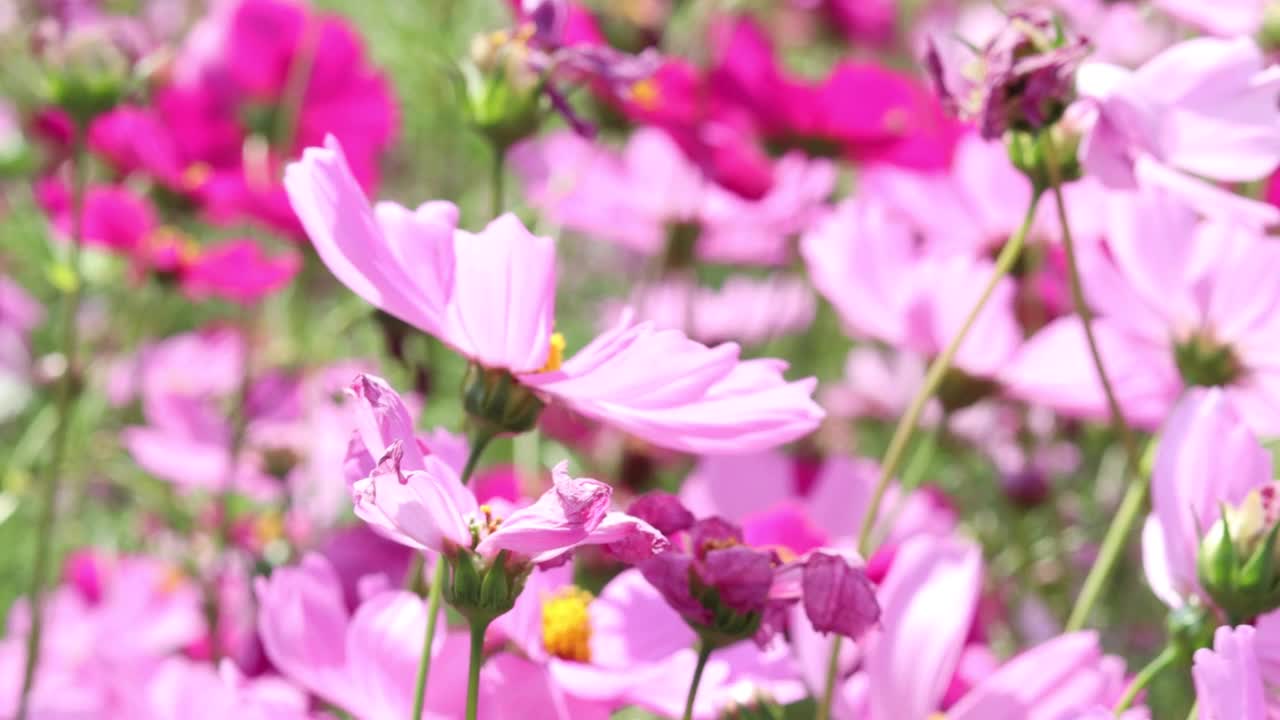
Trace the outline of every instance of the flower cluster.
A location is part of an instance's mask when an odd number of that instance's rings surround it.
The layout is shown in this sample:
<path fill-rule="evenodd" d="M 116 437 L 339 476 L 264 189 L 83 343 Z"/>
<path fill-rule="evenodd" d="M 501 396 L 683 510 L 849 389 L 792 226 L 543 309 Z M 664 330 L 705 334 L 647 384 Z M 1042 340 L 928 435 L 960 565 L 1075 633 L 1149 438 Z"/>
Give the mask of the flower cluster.
<path fill-rule="evenodd" d="M 0 718 L 551 720 L 813 718 L 820 720 L 1269 720 L 1280 716 L 1280 483 L 1273 456 L 1280 427 L 1280 82 L 1276 13 L 1262 0 L 785 0 L 771 3 L 569 0 L 394 3 L 288 0 L 35 0 L 0 16 L 0 486 Z"/>

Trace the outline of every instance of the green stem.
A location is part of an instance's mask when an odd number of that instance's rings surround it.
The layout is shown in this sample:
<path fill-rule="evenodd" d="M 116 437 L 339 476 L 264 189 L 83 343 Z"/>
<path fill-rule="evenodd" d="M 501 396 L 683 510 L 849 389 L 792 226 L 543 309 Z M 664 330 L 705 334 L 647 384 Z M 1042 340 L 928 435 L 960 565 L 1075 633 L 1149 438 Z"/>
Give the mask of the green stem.
<path fill-rule="evenodd" d="M 494 143 L 491 173 L 491 215 L 495 218 L 503 212 L 505 201 L 504 195 L 505 185 L 505 148 Z"/>
<path fill-rule="evenodd" d="M 710 644 L 705 642 L 699 642 L 698 656 L 697 661 L 690 685 L 683 715 L 683 720 L 692 720 L 696 697 L 701 678 L 708 660 L 713 650 Z"/>
<path fill-rule="evenodd" d="M 28 596 L 31 625 L 26 644 L 25 661 L 17 718 L 23 720 L 27 717 L 29 699 L 39 661 L 44 614 L 42 606 L 44 586 L 50 569 L 57 504 L 73 416 L 79 392 L 78 366 L 78 315 L 81 293 L 80 257 L 88 166 L 85 150 L 85 129 L 77 126 L 73 147 L 72 219 L 69 265 L 73 279 L 66 297 L 62 333 L 62 346 L 66 361 L 64 372 L 60 380 L 56 403 L 57 415 L 40 514 L 37 526 L 33 570 Z"/>
<path fill-rule="evenodd" d="M 1044 132 L 1043 139 L 1046 165 L 1062 234 L 1063 245 L 1068 261 L 1068 274 L 1070 289 L 1075 309 L 1081 320 L 1094 367 L 1107 401 L 1113 426 L 1120 436 L 1126 452 L 1130 472 L 1136 475 L 1138 464 L 1137 446 L 1123 413 L 1104 365 L 1093 327 L 1093 313 L 1084 295 L 1072 232 L 1066 210 L 1059 170 L 1056 146 L 1051 132 Z"/>
<path fill-rule="evenodd" d="M 1095 370 L 1107 401 L 1113 427 L 1120 436 L 1126 455 L 1126 468 L 1132 480 L 1104 539 L 1102 547 L 1087 576 L 1067 622 L 1066 631 L 1071 632 L 1082 628 L 1109 578 L 1146 501 L 1149 483 L 1140 470 L 1140 457 L 1134 436 L 1127 423 L 1105 368 L 1093 328 L 1093 315 L 1084 296 L 1073 239 L 1062 193 L 1056 146 L 1051 132 L 1045 132 L 1043 138 L 1046 164 L 1062 234 L 1063 245 L 1068 259 L 1068 275 L 1074 306 L 1080 317 Z"/>
<path fill-rule="evenodd" d="M 443 586 L 446 573 L 446 563 L 442 557 L 437 559 L 436 567 L 428 593 L 427 624 L 415 688 L 413 719 L 420 718 L 424 709 L 425 695 L 432 660 L 431 653 L 437 626 Z M 484 430 L 478 430 L 472 434 L 470 451 L 461 476 L 462 484 L 467 484 L 475 469 L 481 456 L 495 434 Z"/>
<path fill-rule="evenodd" d="M 485 622 L 472 622 L 470 630 L 470 650 L 466 712 L 466 720 L 476 720 L 478 708 L 479 677 L 483 659 L 485 633 L 489 623 Z"/>
<path fill-rule="evenodd" d="M 825 691 L 819 700 L 819 704 L 815 717 L 824 720 L 830 718 L 835 695 L 834 690 L 838 678 L 839 670 L 841 636 L 836 635 L 833 641 L 833 645 L 828 662 L 825 679 Z"/>
<path fill-rule="evenodd" d="M 1192 704 L 1192 706 L 1187 716 L 1187 720 L 1197 720 L 1198 716 L 1198 701 Z"/>
<path fill-rule="evenodd" d="M 1084 582 L 1065 627 L 1065 632 L 1073 632 L 1083 627 L 1127 542 L 1128 537 L 1145 505 L 1149 488 L 1149 479 L 1140 473 L 1128 487 L 1114 518 L 1104 538 L 1098 554 Z"/>
<path fill-rule="evenodd" d="M 929 367 L 922 385 L 896 427 L 881 465 L 881 470 L 868 507 L 863 516 L 858 537 L 858 551 L 865 558 L 870 556 L 872 531 L 887 489 L 900 464 L 928 401 L 936 392 L 973 325 L 1002 279 L 1007 276 L 1020 255 L 1043 192 L 1036 191 L 1032 197 L 1019 230 L 1006 242 L 996 260 L 993 272 L 976 303 L 953 338 Z M 820 720 L 827 720 L 830 716 L 836 677 L 830 673 L 816 716 Z M 833 659 L 829 667 L 837 663 L 842 640 L 838 635 L 832 643 L 831 655 Z"/>
<path fill-rule="evenodd" d="M 1179 653 L 1172 647 L 1166 647 L 1163 651 L 1138 672 L 1134 679 L 1114 708 L 1114 713 L 1118 716 L 1130 707 L 1141 691 L 1149 685 L 1156 676 L 1169 667 L 1177 660 Z"/>

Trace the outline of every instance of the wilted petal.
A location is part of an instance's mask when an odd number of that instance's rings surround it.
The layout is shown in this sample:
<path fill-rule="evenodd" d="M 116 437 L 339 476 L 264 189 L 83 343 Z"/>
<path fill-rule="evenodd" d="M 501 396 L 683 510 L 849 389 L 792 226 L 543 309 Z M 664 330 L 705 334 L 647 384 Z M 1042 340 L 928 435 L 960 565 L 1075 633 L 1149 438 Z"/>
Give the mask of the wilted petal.
<path fill-rule="evenodd" d="M 697 566 L 697 574 L 707 584 L 715 589 L 726 606 L 742 612 L 762 611 L 773 584 L 774 570 L 771 555 L 745 546 L 739 546 L 709 551 Z"/>
<path fill-rule="evenodd" d="M 477 504 L 473 495 L 461 483 L 456 473 L 443 462 L 433 456 L 425 458 L 423 470 L 404 471 L 401 466 L 404 445 L 396 441 L 388 450 L 370 476 L 355 483 L 352 488 L 356 515 L 370 524 L 374 530 L 395 541 L 413 548 L 445 552 L 450 546 L 467 547 L 471 546 L 470 520 L 476 516 Z"/>
<path fill-rule="evenodd" d="M 693 515 L 681 502 L 677 496 L 663 491 L 651 491 L 634 501 L 628 509 L 627 513 L 648 523 L 664 535 L 670 535 L 690 528 L 694 523 L 695 519 Z"/>
<path fill-rule="evenodd" d="M 502 550 L 509 550 L 517 555 L 530 558 L 535 564 L 549 561 L 568 549 L 587 542 L 604 520 L 611 500 L 612 487 L 595 479 L 571 477 L 567 472 L 567 461 L 563 461 L 553 469 L 554 487 L 542 495 L 534 504 L 516 511 L 504 520 L 499 528 L 480 542 L 476 549 L 481 555 L 492 556 Z"/>
<path fill-rule="evenodd" d="M 852 566 L 843 558 L 833 554 L 815 552 L 805 561 L 803 575 L 803 602 L 805 611 L 816 630 L 826 633 L 835 632 L 855 640 L 879 620 L 880 610 L 873 587 L 863 571 Z"/>

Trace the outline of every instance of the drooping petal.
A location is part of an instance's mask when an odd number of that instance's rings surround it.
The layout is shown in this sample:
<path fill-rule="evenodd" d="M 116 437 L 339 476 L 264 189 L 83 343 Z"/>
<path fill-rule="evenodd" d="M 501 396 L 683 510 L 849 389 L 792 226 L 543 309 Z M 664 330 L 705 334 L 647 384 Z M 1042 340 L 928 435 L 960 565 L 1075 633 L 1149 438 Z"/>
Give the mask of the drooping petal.
<path fill-rule="evenodd" d="M 850 565 L 844 558 L 831 553 L 815 552 L 804 562 L 803 581 L 803 603 L 806 614 L 817 631 L 825 633 L 834 632 L 855 640 L 879 620 L 880 612 L 873 587 L 863 571 Z"/>
<path fill-rule="evenodd" d="M 602 482 L 588 478 L 574 478 L 567 473 L 568 461 L 563 461 L 553 469 L 554 486 L 531 505 L 517 510 L 504 520 L 498 529 L 482 540 L 475 550 L 482 555 L 492 556 L 505 549 L 519 556 L 530 558 L 535 563 L 547 562 L 569 549 L 585 542 L 600 527 L 608 513 L 613 488 Z"/>
<path fill-rule="evenodd" d="M 455 471 L 435 456 L 425 457 L 423 469 L 405 471 L 402 467 L 403 445 L 397 441 L 390 447 L 369 476 L 356 482 L 352 487 L 355 514 L 389 539 L 416 549 L 446 552 L 451 546 L 471 547 L 470 521 L 477 516 L 478 506 L 473 494 L 462 485 Z"/>

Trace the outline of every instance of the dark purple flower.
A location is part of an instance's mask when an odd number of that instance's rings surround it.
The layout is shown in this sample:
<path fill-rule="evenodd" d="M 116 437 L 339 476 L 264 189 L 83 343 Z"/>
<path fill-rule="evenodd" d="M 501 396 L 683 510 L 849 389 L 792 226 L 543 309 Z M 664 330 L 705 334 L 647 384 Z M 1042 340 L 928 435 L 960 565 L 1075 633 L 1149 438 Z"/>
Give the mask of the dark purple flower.
<path fill-rule="evenodd" d="M 644 495 L 634 501 L 626 512 L 631 515 L 647 522 L 665 535 L 670 536 L 677 532 L 688 530 L 695 522 L 693 514 L 683 506 L 675 495 L 661 491 L 654 491 Z"/>
<path fill-rule="evenodd" d="M 855 568 L 841 556 L 815 551 L 805 560 L 802 579 L 803 606 L 806 614 L 816 630 L 825 633 L 834 632 L 850 638 L 857 638 L 878 621 L 880 613 L 873 586 L 864 571 Z"/>
<path fill-rule="evenodd" d="M 1076 69 L 1090 51 L 1087 39 L 1069 34 L 1056 21 L 1050 10 L 1035 8 L 1012 13 L 1003 28 L 967 62 L 959 57 L 944 57 L 943 49 L 930 40 L 924 63 L 940 97 L 949 110 L 967 120 L 975 120 L 984 139 L 999 139 L 1008 130 L 1037 131 L 1056 122 L 1074 98 L 1074 77 Z"/>
<path fill-rule="evenodd" d="M 774 578 L 775 565 L 773 553 L 739 545 L 710 551 L 697 566 L 700 579 L 716 591 L 721 601 L 729 608 L 744 613 L 763 612 Z"/>

